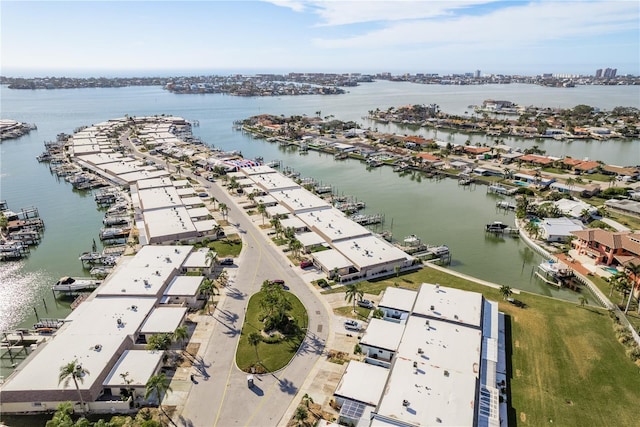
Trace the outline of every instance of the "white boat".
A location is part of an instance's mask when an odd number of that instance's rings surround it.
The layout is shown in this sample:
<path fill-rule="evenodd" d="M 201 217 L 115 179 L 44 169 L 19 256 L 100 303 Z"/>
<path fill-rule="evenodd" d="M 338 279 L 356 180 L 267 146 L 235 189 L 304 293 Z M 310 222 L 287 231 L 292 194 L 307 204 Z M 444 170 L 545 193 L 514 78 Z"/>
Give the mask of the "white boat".
<path fill-rule="evenodd" d="M 77 291 L 96 288 L 102 281 L 90 277 L 84 278 L 73 277 L 65 276 L 56 282 L 52 287 L 53 291 Z"/>

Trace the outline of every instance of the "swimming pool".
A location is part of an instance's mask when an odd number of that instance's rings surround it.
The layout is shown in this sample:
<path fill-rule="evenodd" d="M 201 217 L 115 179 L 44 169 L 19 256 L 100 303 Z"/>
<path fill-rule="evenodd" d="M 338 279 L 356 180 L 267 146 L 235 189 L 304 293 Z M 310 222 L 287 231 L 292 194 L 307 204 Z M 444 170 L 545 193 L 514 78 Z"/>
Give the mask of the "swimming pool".
<path fill-rule="evenodd" d="M 529 185 L 529 183 L 522 181 L 514 181 L 514 184 L 519 185 L 517 186 L 528 187 Z"/>
<path fill-rule="evenodd" d="M 602 269 L 614 275 L 618 273 L 619 272 L 616 268 L 610 267 L 602 267 Z"/>

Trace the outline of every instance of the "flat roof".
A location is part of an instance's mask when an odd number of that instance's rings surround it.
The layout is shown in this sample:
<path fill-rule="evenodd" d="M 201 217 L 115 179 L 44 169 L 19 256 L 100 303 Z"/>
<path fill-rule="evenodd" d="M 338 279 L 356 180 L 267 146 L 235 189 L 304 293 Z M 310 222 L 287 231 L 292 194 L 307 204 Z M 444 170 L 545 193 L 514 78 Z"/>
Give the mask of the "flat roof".
<path fill-rule="evenodd" d="M 269 166 L 265 165 L 261 165 L 257 166 L 251 166 L 240 168 L 240 172 L 244 173 L 244 174 L 249 176 L 251 175 L 255 175 L 275 173 L 277 172 L 275 169 Z"/>
<path fill-rule="evenodd" d="M 198 292 L 200 286 L 204 279 L 204 276 L 177 276 L 171 281 L 165 290 L 163 294 L 167 296 L 195 296 Z"/>
<path fill-rule="evenodd" d="M 96 291 L 96 296 L 152 296 L 156 297 L 160 295 L 166 280 L 177 266 L 164 264 L 155 263 L 153 267 L 146 268 L 126 266 L 126 268 L 117 268 L 109 275 Z"/>
<path fill-rule="evenodd" d="M 187 307 L 157 307 L 150 314 L 140 329 L 140 334 L 169 333 L 173 333 L 181 324 L 187 312 Z"/>
<path fill-rule="evenodd" d="M 295 229 L 299 229 L 306 228 L 307 226 L 303 221 L 298 218 L 294 216 L 288 218 L 280 220 L 281 226 L 285 229 L 291 227 Z"/>
<path fill-rule="evenodd" d="M 168 186 L 166 187 L 156 187 L 141 189 L 137 192 L 141 207 L 143 211 L 147 211 L 162 208 L 168 208 L 180 206 L 183 206 L 182 200 L 179 195 L 176 188 L 172 186 Z"/>
<path fill-rule="evenodd" d="M 126 387 L 145 386 L 151 376 L 153 376 L 164 355 L 162 351 L 142 350 L 126 350 L 121 356 L 103 382 L 103 386 L 108 387 Z M 126 375 L 127 383 L 123 377 Z"/>
<path fill-rule="evenodd" d="M 279 173 L 269 173 L 267 174 L 261 174 L 253 176 L 254 182 L 260 187 L 269 192 L 277 190 L 290 189 L 299 188 L 300 187 L 294 180 L 283 175 Z"/>
<path fill-rule="evenodd" d="M 301 187 L 271 191 L 270 194 L 282 205 L 288 208 L 292 213 L 296 213 L 319 210 L 320 209 L 328 209 L 332 206 L 323 199 Z"/>
<path fill-rule="evenodd" d="M 311 256 L 317 260 L 325 269 L 325 270 L 330 271 L 336 269 L 340 270 L 346 268 L 352 267 L 353 265 L 347 258 L 338 251 L 334 249 L 330 249 L 312 253 Z"/>
<path fill-rule="evenodd" d="M 208 219 L 210 220 L 205 220 L 195 221 L 193 222 L 195 229 L 196 227 L 197 232 L 202 233 L 213 232 L 217 225 L 218 225 L 217 221 L 216 221 L 212 219 Z"/>
<path fill-rule="evenodd" d="M 199 197 L 195 196 L 197 197 L 185 197 L 181 198 L 181 201 L 183 205 L 188 207 L 197 206 L 205 204 L 204 199 Z"/>
<path fill-rule="evenodd" d="M 332 242 L 362 236 L 371 235 L 371 231 L 349 219 L 346 215 L 337 209 L 332 208 L 297 214 L 297 216 L 308 225 L 309 228 L 324 237 L 327 241 Z"/>
<path fill-rule="evenodd" d="M 194 188 L 192 187 L 181 187 L 176 189 L 177 193 L 180 197 L 190 196 L 192 195 L 196 195 L 196 192 Z"/>
<path fill-rule="evenodd" d="M 75 360 L 85 369 L 89 372 L 78 385 L 81 390 L 89 390 L 109 365 L 113 357 L 128 338 L 126 335 L 88 335 L 63 333 L 58 331 L 54 339 L 49 340 L 38 347 L 37 352 L 32 358 L 18 367 L 14 373 L 0 388 L 3 393 L 13 391 L 29 391 L 33 392 L 53 390 L 65 390 L 63 383 L 59 383 L 59 368 Z M 72 381 L 66 389 L 72 391 L 77 398 Z M 91 319 L 87 317 L 83 321 L 90 324 Z"/>
<path fill-rule="evenodd" d="M 268 217 L 273 217 L 276 215 L 288 215 L 290 214 L 289 210 L 285 207 L 281 205 L 276 205 L 274 206 L 270 206 L 266 208 L 266 213 L 270 216 Z"/>
<path fill-rule="evenodd" d="M 197 235 L 197 230 L 190 217 L 187 209 L 183 206 L 178 207 L 159 209 L 144 212 L 143 214 L 145 223 L 150 241 L 177 240 L 194 237 Z"/>
<path fill-rule="evenodd" d="M 389 373 L 389 369 L 374 365 L 352 360 L 348 363 L 344 373 L 334 393 L 334 395 L 353 400 L 375 407 L 378 403 L 384 389 Z"/>
<path fill-rule="evenodd" d="M 169 173 L 165 170 L 148 167 L 148 168 L 138 170 L 127 173 L 119 174 L 118 173 L 117 177 L 129 183 L 133 183 L 141 180 L 160 177 L 169 175 Z"/>
<path fill-rule="evenodd" d="M 400 249 L 386 241 L 374 235 L 369 235 L 352 239 L 333 242 L 333 246 L 354 264 L 359 269 L 387 263 L 405 261 L 411 257 Z"/>
<path fill-rule="evenodd" d="M 431 284 L 423 283 L 420 287 L 414 308 L 413 313 L 423 316 L 450 321 L 479 328 L 481 325 L 481 317 L 483 305 L 483 297 L 481 293 L 467 291 Z"/>
<path fill-rule="evenodd" d="M 476 382 L 476 378 L 454 372 L 449 372 L 445 375 L 446 369 L 433 365 L 419 364 L 417 369 L 413 367 L 413 361 L 399 358 L 395 362 L 393 371 L 384 391 L 384 396 L 378 408 L 376 413 L 394 420 L 414 426 L 474 426 L 474 413 Z M 398 424 L 374 418 L 369 426 L 383 426 L 396 425 Z"/>
<path fill-rule="evenodd" d="M 407 312 L 411 312 L 412 309 L 417 296 L 417 292 L 413 290 L 393 287 L 387 287 L 384 292 L 379 304 L 378 302 L 378 307 L 383 307 Z"/>
<path fill-rule="evenodd" d="M 326 243 L 325 239 L 316 233 L 314 232 L 302 232 L 304 233 L 295 234 L 295 238 L 302 243 L 304 247 L 319 245 Z"/>
<path fill-rule="evenodd" d="M 209 216 L 211 213 L 209 209 L 205 207 L 200 207 L 196 208 L 193 208 L 187 209 L 188 213 L 191 218 L 200 218 Z"/>
<path fill-rule="evenodd" d="M 91 154 L 75 156 L 91 165 L 97 166 L 101 165 L 120 161 L 124 156 L 119 153 L 94 153 L 96 154 Z"/>
<path fill-rule="evenodd" d="M 403 332 L 405 328 L 403 324 L 387 321 L 380 319 L 372 318 L 360 340 L 360 344 L 379 348 L 395 352 L 397 350 L 402 338 Z"/>
<path fill-rule="evenodd" d="M 153 245 L 146 245 L 141 248 L 131 260 L 129 264 L 133 267 L 146 267 L 155 270 L 155 265 L 161 264 L 164 265 L 169 265 L 178 268 L 182 265 L 192 252 L 194 247 L 190 245 L 165 245 L 161 246 Z"/>
<path fill-rule="evenodd" d="M 78 306 L 67 318 L 69 322 L 63 335 L 103 336 L 108 335 L 134 335 L 155 304 L 157 298 L 151 297 L 125 296 L 104 296 L 87 300 Z M 59 334 L 55 334 L 58 340 Z"/>
<path fill-rule="evenodd" d="M 166 187 L 173 186 L 171 179 L 167 176 L 161 176 L 163 177 L 152 178 L 140 180 L 136 183 L 139 190 L 154 188 Z"/>
<path fill-rule="evenodd" d="M 211 262 L 207 259 L 208 253 L 213 252 L 215 255 L 215 252 L 208 248 L 201 248 L 191 252 L 186 259 L 182 264 L 182 267 L 187 268 L 205 268 L 210 266 Z"/>

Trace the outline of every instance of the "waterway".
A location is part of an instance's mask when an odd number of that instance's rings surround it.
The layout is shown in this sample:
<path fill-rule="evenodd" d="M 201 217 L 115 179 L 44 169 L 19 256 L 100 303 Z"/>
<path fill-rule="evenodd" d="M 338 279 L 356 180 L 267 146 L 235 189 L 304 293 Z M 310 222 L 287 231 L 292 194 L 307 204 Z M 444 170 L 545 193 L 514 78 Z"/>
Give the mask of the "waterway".
<path fill-rule="evenodd" d="M 542 260 L 520 240 L 486 235 L 483 229 L 486 223 L 497 219 L 513 225 L 513 214 L 495 210 L 496 196 L 487 195 L 483 186 L 468 188 L 458 187 L 455 180 L 433 181 L 414 174 L 400 176 L 387 168 L 368 170 L 356 160 L 334 161 L 332 157 L 313 152 L 305 156 L 233 130 L 232 121 L 263 113 L 321 115 L 360 122 L 363 127 L 381 127 L 362 118 L 370 110 L 417 103 L 437 103 L 443 111 L 464 114 L 470 104 L 479 104 L 486 98 L 503 99 L 526 105 L 569 107 L 584 103 L 607 110 L 619 105 L 640 107 L 640 87 L 617 86 L 605 87 L 598 86 L 557 89 L 528 85 L 456 86 L 422 85 L 382 81 L 351 88 L 346 95 L 263 98 L 247 98 L 222 95 L 175 95 L 156 87 L 50 90 L 33 91 L 1 89 L 2 104 L 1 117 L 36 124 L 38 129 L 16 140 L 1 143 L 0 196 L 14 210 L 31 206 L 37 207 L 46 225 L 43 242 L 24 261 L 0 263 L 0 330 L 32 325 L 38 317 L 64 317 L 69 311 L 68 304 L 54 300 L 50 287 L 60 276 L 85 274 L 77 255 L 89 250 L 100 229 L 103 212 L 97 209 L 91 193 L 74 191 L 71 185 L 51 174 L 46 164 L 39 164 L 34 158 L 44 150 L 43 142 L 54 139 L 59 132 L 72 133 L 75 128 L 130 114 L 134 116 L 169 114 L 200 122 L 193 132 L 207 143 L 226 150 L 239 150 L 249 159 L 260 155 L 266 160 L 280 159 L 286 165 L 336 188 L 339 193 L 352 195 L 367 203 L 367 213 L 385 213 L 387 229 L 391 228 L 397 239 L 414 233 L 426 243 L 449 245 L 453 255 L 452 269 L 486 280 L 573 301 L 577 296 L 569 291 L 557 291 L 532 278 L 532 270 Z M 539 144 L 548 154 L 597 159 L 613 164 L 626 165 L 640 160 L 640 141 L 560 142 L 553 140 Z M 429 135 L 424 129 L 401 129 L 389 124 L 388 131 Z M 466 135 L 439 133 L 438 138 L 464 142 Z M 505 139 L 506 144 L 523 147 L 531 146 L 534 142 Z"/>

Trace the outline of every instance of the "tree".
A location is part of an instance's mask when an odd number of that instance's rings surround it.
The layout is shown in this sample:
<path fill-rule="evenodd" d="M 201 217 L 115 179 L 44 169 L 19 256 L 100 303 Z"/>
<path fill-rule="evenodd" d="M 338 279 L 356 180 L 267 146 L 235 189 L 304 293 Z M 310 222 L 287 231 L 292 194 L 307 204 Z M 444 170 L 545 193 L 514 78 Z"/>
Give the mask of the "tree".
<path fill-rule="evenodd" d="M 503 297 L 503 300 L 507 300 L 513 293 L 513 292 L 510 286 L 506 285 L 502 285 L 499 290 L 499 291 Z"/>
<path fill-rule="evenodd" d="M 217 260 L 217 252 L 213 251 L 214 250 L 209 250 L 206 255 L 206 263 L 209 267 L 213 267 L 213 266 Z M 220 227 L 219 225 L 216 227 Z"/>
<path fill-rule="evenodd" d="M 352 283 L 354 284 L 349 284 L 345 286 L 345 300 L 349 303 L 353 302 L 353 312 L 356 312 L 356 301 L 362 299 L 364 292 L 360 288 L 360 283 Z"/>
<path fill-rule="evenodd" d="M 538 238 L 540 232 L 540 228 L 537 223 L 533 222 L 534 221 L 529 221 L 525 226 L 525 231 L 527 231 L 534 239 Z"/>
<path fill-rule="evenodd" d="M 179 162 L 176 166 L 176 172 L 180 177 L 182 170 L 182 166 Z"/>
<path fill-rule="evenodd" d="M 171 334 L 163 333 L 155 334 L 147 338 L 147 342 L 146 347 L 149 350 L 167 350 L 171 347 L 172 339 Z"/>
<path fill-rule="evenodd" d="M 625 272 L 627 280 L 630 286 L 630 290 L 629 297 L 627 304 L 625 308 L 625 314 L 627 313 L 632 299 L 635 288 L 638 287 L 638 279 L 640 276 L 640 264 L 635 264 L 631 262 L 625 265 Z M 640 312 L 640 300 L 639 298 L 638 309 L 639 314 Z"/>
<path fill-rule="evenodd" d="M 264 221 L 266 212 L 266 208 L 264 204 L 263 203 L 259 203 L 257 207 L 257 208 L 258 213 L 260 213 L 262 217 L 262 223 L 264 226 Z"/>
<path fill-rule="evenodd" d="M 271 226 L 275 229 L 276 235 L 277 239 L 282 231 L 282 227 L 280 219 L 277 215 L 271 218 L 270 221 Z"/>
<path fill-rule="evenodd" d="M 71 416 L 74 412 L 73 403 L 68 401 L 67 402 L 63 402 L 58 405 L 54 414 L 52 418 L 46 422 L 46 427 L 72 427 L 74 423 Z"/>
<path fill-rule="evenodd" d="M 221 212 L 223 216 L 223 219 L 227 219 L 228 210 L 229 210 L 226 204 L 224 203 L 219 203 L 218 207 Z"/>
<path fill-rule="evenodd" d="M 144 399 L 147 400 L 154 395 L 157 399 L 158 406 L 162 413 L 170 420 L 173 425 L 175 425 L 171 419 L 165 412 L 163 408 L 161 403 L 163 396 L 167 393 L 172 391 L 169 380 L 164 373 L 160 373 L 149 378 L 145 386 L 145 392 Z"/>
<path fill-rule="evenodd" d="M 299 258 L 300 254 L 300 252 L 303 247 L 302 243 L 298 240 L 294 238 L 294 239 L 290 240 L 288 245 L 289 249 L 292 253 L 295 258 Z"/>
<path fill-rule="evenodd" d="M 183 347 L 184 341 L 188 339 L 188 331 L 186 326 L 182 325 L 182 326 L 177 327 L 173 334 L 173 339 L 179 342 L 181 346 L 182 347 Z"/>
<path fill-rule="evenodd" d="M 306 420 L 308 416 L 308 412 L 306 408 L 303 406 L 298 406 L 295 411 L 294 418 L 298 423 L 299 426 L 305 424 L 305 420 Z"/>
<path fill-rule="evenodd" d="M 254 331 L 249 334 L 247 338 L 250 345 L 253 346 L 255 351 L 256 355 L 257 364 L 261 364 L 257 348 L 258 344 L 262 341 L 262 337 L 260 333 Z"/>
<path fill-rule="evenodd" d="M 217 289 L 216 285 L 213 280 L 209 279 L 204 279 L 200 285 L 198 291 L 206 296 L 206 298 L 208 309 L 208 313 L 211 314 L 210 305 L 210 297 L 214 294 L 216 289 Z"/>
<path fill-rule="evenodd" d="M 580 306 L 583 307 L 586 305 L 588 305 L 588 299 L 585 297 L 584 296 L 580 296 L 578 299 L 580 303 Z"/>
<path fill-rule="evenodd" d="M 58 384 L 62 383 L 65 388 L 68 386 L 70 380 L 72 380 L 77 391 L 80 399 L 82 410 L 83 415 L 86 415 L 86 411 L 85 404 L 82 394 L 79 388 L 78 381 L 83 384 L 84 376 L 89 375 L 89 371 L 82 367 L 82 366 L 76 359 L 60 367 L 59 378 Z"/>

